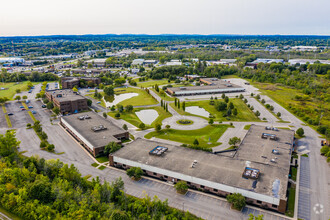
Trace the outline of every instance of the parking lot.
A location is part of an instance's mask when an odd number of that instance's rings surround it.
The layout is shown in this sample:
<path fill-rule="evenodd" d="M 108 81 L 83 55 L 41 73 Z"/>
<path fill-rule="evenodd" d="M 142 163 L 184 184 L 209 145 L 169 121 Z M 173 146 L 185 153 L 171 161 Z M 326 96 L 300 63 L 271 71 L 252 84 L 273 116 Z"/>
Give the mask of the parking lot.
<path fill-rule="evenodd" d="M 7 113 L 11 113 L 14 114 L 9 116 L 9 117 L 12 124 L 12 128 L 25 128 L 27 123 L 33 123 L 33 121 L 29 115 L 28 112 L 28 110 L 24 110 L 24 112 L 20 107 L 22 106 L 21 102 L 13 101 L 14 102 L 9 102 L 5 104 L 6 110 L 7 108 Z M 3 115 L 3 112 L 2 113 Z"/>

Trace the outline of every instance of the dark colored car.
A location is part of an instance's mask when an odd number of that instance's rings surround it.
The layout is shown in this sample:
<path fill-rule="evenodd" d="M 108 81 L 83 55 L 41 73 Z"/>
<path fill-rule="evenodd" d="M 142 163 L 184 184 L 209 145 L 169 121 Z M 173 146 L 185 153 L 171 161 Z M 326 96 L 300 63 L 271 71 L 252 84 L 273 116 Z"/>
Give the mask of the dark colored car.
<path fill-rule="evenodd" d="M 32 114 L 36 114 L 37 112 L 33 110 L 32 112 L 31 110 Z"/>
<path fill-rule="evenodd" d="M 23 108 L 20 110 L 24 111 L 27 109 Z"/>
<path fill-rule="evenodd" d="M 33 106 L 28 106 L 29 109 L 33 108 Z"/>
<path fill-rule="evenodd" d="M 15 115 L 13 113 L 9 113 L 7 114 L 8 116 Z"/>
<path fill-rule="evenodd" d="M 46 108 L 46 105 L 42 105 L 42 108 Z"/>

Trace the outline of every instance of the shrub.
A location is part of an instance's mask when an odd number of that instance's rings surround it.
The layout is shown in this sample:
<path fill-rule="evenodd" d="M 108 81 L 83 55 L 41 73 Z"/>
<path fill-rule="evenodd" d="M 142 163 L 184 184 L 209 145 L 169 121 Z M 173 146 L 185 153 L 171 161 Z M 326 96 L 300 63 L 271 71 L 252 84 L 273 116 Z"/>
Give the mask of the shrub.
<path fill-rule="evenodd" d="M 185 194 L 188 190 L 188 186 L 186 182 L 184 181 L 179 181 L 174 185 L 176 186 L 174 186 L 177 192 L 181 194 Z"/>
<path fill-rule="evenodd" d="M 54 151 L 55 147 L 53 144 L 50 144 L 46 147 L 47 151 L 52 152 Z"/>
<path fill-rule="evenodd" d="M 133 167 L 129 168 L 126 172 L 126 173 L 130 178 L 134 178 L 134 180 L 139 180 L 143 174 L 143 172 L 141 168 L 139 167 Z"/>
<path fill-rule="evenodd" d="M 301 137 L 305 136 L 304 135 L 304 131 L 303 128 L 298 128 L 296 132 L 297 135 Z"/>
<path fill-rule="evenodd" d="M 199 143 L 197 139 L 195 139 L 193 143 L 195 145 L 199 145 Z"/>
<path fill-rule="evenodd" d="M 128 126 L 125 124 L 124 123 L 123 128 L 124 130 L 128 130 Z"/>
<path fill-rule="evenodd" d="M 41 141 L 40 144 L 40 148 L 45 148 L 47 146 L 47 142 L 45 141 Z"/>
<path fill-rule="evenodd" d="M 120 113 L 116 113 L 115 116 L 116 118 L 120 118 Z"/>
<path fill-rule="evenodd" d="M 226 198 L 229 203 L 231 203 L 234 208 L 238 210 L 242 210 L 242 208 L 244 208 L 246 204 L 245 197 L 241 195 L 243 194 L 237 193 L 233 193 L 232 195 L 228 195 Z"/>
<path fill-rule="evenodd" d="M 138 127 L 141 129 L 144 129 L 145 128 L 145 124 L 144 123 L 140 123 Z"/>

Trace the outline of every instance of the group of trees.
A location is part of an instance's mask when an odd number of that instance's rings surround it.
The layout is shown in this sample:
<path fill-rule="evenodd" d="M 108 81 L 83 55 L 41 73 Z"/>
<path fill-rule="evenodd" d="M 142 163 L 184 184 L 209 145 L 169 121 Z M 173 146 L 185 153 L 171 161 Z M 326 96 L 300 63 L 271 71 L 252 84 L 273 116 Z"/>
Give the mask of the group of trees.
<path fill-rule="evenodd" d="M 214 100 L 212 96 L 211 96 L 209 104 L 212 105 L 214 105 L 215 109 L 220 112 L 223 112 L 223 117 L 237 116 L 238 112 L 237 108 L 235 108 L 234 104 L 231 102 L 229 102 L 229 97 L 224 94 L 222 94 L 222 97 L 223 101 L 219 101 L 217 97 L 214 98 Z"/>
<path fill-rule="evenodd" d="M 128 219 L 188 219 L 198 219 L 194 215 L 169 207 L 167 201 L 160 201 L 156 196 L 153 200 L 148 196 L 141 199 L 128 195 L 123 192 L 124 188 L 124 184 L 121 178 L 118 179 L 111 183 L 104 180 L 102 184 L 98 177 L 90 181 L 82 176 L 74 165 L 70 165 L 65 164 L 59 160 L 47 160 L 37 157 L 24 157 L 18 152 L 17 148 L 20 143 L 15 137 L 15 131 L 7 131 L 6 135 L 0 134 L 0 206 L 24 219 Z"/>
<path fill-rule="evenodd" d="M 58 80 L 58 78 L 55 74 L 51 73 L 46 73 L 32 72 L 30 76 L 27 75 L 22 73 L 8 73 L 6 69 L 4 67 L 1 71 L 1 81 L 4 82 L 17 82 L 28 81 L 37 82 L 50 81 L 54 81 Z"/>
<path fill-rule="evenodd" d="M 40 148 L 43 149 L 44 149 L 50 152 L 54 152 L 55 148 L 54 144 L 50 144 L 47 139 L 48 139 L 48 135 L 43 131 L 42 126 L 40 123 L 40 121 L 35 121 L 33 126 L 32 127 L 41 141 L 40 144 Z M 27 125 L 28 128 L 32 125 Z"/>

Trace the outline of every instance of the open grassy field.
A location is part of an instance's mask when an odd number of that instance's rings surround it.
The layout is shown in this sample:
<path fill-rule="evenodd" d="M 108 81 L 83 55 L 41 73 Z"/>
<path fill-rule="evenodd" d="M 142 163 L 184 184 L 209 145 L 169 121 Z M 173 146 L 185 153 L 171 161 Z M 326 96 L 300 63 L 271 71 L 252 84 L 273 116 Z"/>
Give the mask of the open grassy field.
<path fill-rule="evenodd" d="M 146 125 L 146 129 L 153 127 L 157 124 L 161 124 L 161 123 L 164 119 L 172 116 L 170 113 L 165 111 L 161 106 L 155 106 L 157 107 L 145 108 L 134 108 L 134 110 L 133 111 L 128 113 L 126 112 L 120 113 L 120 118 L 128 122 L 137 127 L 142 123 L 142 122 L 135 113 L 135 112 L 148 109 L 153 109 L 157 111 L 159 115 L 151 125 Z M 115 118 L 115 113 L 116 115 L 117 111 L 113 112 L 109 112 L 108 115 L 114 118 Z"/>
<path fill-rule="evenodd" d="M 321 110 L 323 110 L 328 113 L 330 109 L 330 103 L 322 103 L 322 104 L 318 101 L 308 96 L 307 96 L 305 100 L 297 100 L 296 95 L 303 97 L 305 96 L 300 90 L 283 86 L 266 83 L 261 83 L 251 82 L 251 84 L 260 89 L 261 93 L 266 95 L 285 108 L 297 117 L 306 122 L 311 119 L 316 119 L 321 116 Z M 324 114 L 320 121 L 324 125 L 330 126 L 330 114 Z"/>
<path fill-rule="evenodd" d="M 169 84 L 167 79 L 163 79 L 161 80 L 152 80 L 140 82 L 137 81 L 139 80 L 134 80 L 137 82 L 137 86 L 140 87 L 141 87 L 141 86 L 145 88 L 154 86 L 156 83 L 159 87 L 160 85 Z"/>
<path fill-rule="evenodd" d="M 233 115 L 229 117 L 230 121 L 255 121 L 257 122 L 262 120 L 258 119 L 253 112 L 247 106 L 243 101 L 243 100 L 237 98 L 233 98 L 228 101 L 233 103 L 235 108 L 237 108 L 238 113 L 236 117 Z M 214 116 L 215 116 L 215 121 L 229 121 L 227 117 L 223 117 L 223 114 L 227 111 L 220 111 L 220 112 L 216 110 L 214 105 L 210 105 L 208 100 L 205 100 L 201 101 L 192 101 L 186 102 L 186 107 L 193 106 L 198 106 L 205 109 L 207 111 Z M 169 104 L 176 109 L 180 115 L 181 114 L 188 115 L 193 115 L 191 114 L 183 111 L 182 109 L 178 110 L 174 105 L 174 103 Z"/>
<path fill-rule="evenodd" d="M 27 88 L 28 81 L 25 81 L 18 84 L 14 82 L 8 83 L 0 83 L 0 88 L 5 88 L 5 90 L 0 90 L 0 97 L 6 97 L 10 100 L 12 100 L 14 95 L 16 94 L 16 89 L 20 89 L 22 91 L 26 91 L 28 87 Z M 35 85 L 39 83 L 33 82 L 32 84 Z"/>
<path fill-rule="evenodd" d="M 125 93 L 138 93 L 138 96 L 133 97 L 125 100 L 119 103 L 120 104 L 124 106 L 129 105 L 137 106 L 146 105 L 153 105 L 158 103 L 153 97 L 144 90 L 142 89 L 140 89 L 128 87 L 129 88 L 119 88 L 115 89 L 115 94 L 117 95 Z"/>
<path fill-rule="evenodd" d="M 217 142 L 218 140 L 227 129 L 230 125 L 209 125 L 205 127 L 200 129 L 194 130 L 186 130 L 164 129 L 159 132 L 155 131 L 149 133 L 144 137 L 149 139 L 153 137 L 179 142 L 181 143 L 193 145 L 194 140 L 197 139 L 199 143 L 199 147 L 200 146 L 204 148 L 211 148 L 219 145 L 222 143 Z"/>

